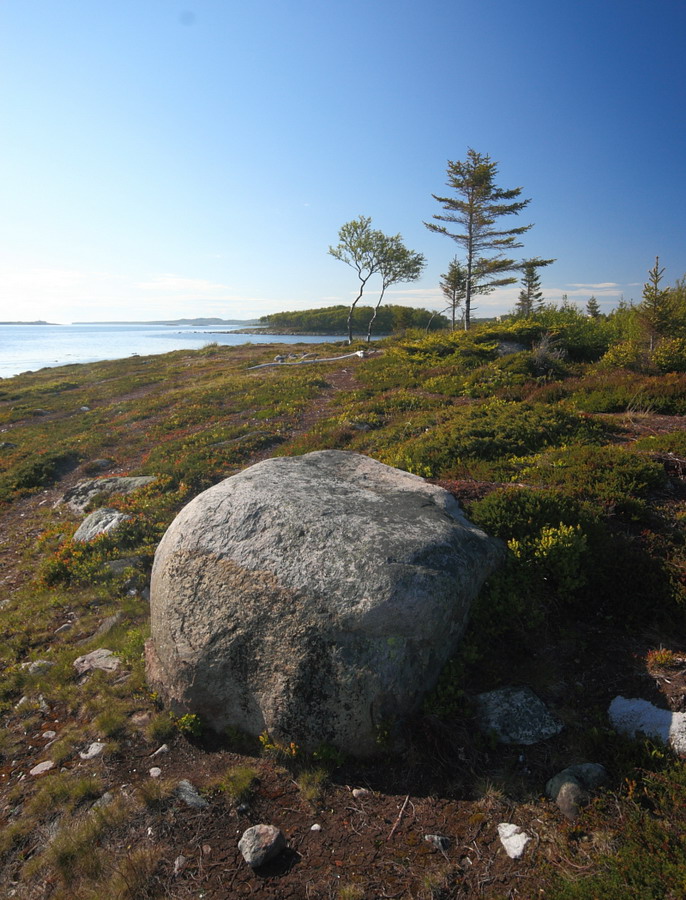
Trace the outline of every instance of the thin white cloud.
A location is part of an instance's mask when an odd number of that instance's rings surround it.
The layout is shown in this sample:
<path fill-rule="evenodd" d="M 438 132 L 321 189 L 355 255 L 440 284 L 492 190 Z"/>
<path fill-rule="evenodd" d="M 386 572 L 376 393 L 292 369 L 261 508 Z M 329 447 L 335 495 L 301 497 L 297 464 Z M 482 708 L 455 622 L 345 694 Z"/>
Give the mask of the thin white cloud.
<path fill-rule="evenodd" d="M 613 282 L 605 282 L 603 283 L 569 283 L 569 287 L 574 288 L 578 288 L 588 290 L 592 290 L 615 289 L 624 287 L 621 284 Z"/>

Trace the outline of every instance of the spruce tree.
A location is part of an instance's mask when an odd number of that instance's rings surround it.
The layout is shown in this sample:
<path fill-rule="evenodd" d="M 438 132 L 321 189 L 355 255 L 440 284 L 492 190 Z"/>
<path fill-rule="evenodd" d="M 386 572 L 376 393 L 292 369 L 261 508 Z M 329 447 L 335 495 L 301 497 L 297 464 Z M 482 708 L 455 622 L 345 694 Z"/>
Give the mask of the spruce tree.
<path fill-rule="evenodd" d="M 456 323 L 456 314 L 458 309 L 465 298 L 466 294 L 466 272 L 456 256 L 450 263 L 447 273 L 441 275 L 441 280 L 440 286 L 443 294 L 448 301 L 448 306 L 442 312 L 450 311 L 451 319 L 451 331 L 455 331 Z"/>
<path fill-rule="evenodd" d="M 475 295 L 488 293 L 497 287 L 515 283 L 517 279 L 506 274 L 518 268 L 518 263 L 504 254 L 523 245 L 516 239 L 533 226 L 527 225 L 506 229 L 497 224 L 502 216 L 518 214 L 530 201 L 520 199 L 522 188 L 506 190 L 496 186 L 497 164 L 487 155 L 483 155 L 470 148 L 465 161 L 447 162 L 448 186 L 455 192 L 453 197 L 432 196 L 443 206 L 444 213 L 432 216 L 435 220 L 449 224 L 424 223 L 429 230 L 449 236 L 464 248 L 466 276 L 465 295 L 465 329 L 469 328 L 472 309 L 472 300 Z M 453 225 L 459 226 L 457 231 L 448 230 Z"/>
<path fill-rule="evenodd" d="M 586 305 L 586 311 L 589 317 L 594 318 L 599 317 L 600 313 L 600 307 L 598 302 L 595 296 L 591 296 L 588 301 Z"/>
<path fill-rule="evenodd" d="M 649 279 L 644 285 L 642 294 L 643 299 L 638 308 L 640 318 L 644 324 L 649 337 L 650 350 L 653 350 L 659 337 L 669 333 L 672 320 L 672 304 L 670 288 L 662 288 L 660 284 L 665 270 L 659 266 L 659 257 L 656 257 L 655 264 L 649 272 Z"/>
<path fill-rule="evenodd" d="M 551 264 L 556 261 L 552 259 L 543 260 L 538 257 L 524 260 L 520 267 L 523 274 L 522 285 L 516 306 L 516 314 L 523 317 L 527 317 L 531 315 L 542 305 L 543 297 L 538 269 Z"/>

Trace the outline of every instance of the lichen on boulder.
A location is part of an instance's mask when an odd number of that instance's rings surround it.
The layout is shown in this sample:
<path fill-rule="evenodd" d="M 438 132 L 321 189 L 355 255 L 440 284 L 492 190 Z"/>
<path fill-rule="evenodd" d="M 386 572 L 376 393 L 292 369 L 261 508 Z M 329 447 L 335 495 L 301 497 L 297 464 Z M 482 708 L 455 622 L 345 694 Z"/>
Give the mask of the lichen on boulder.
<path fill-rule="evenodd" d="M 273 739 L 313 748 L 327 742 L 357 756 L 375 753 L 380 735 L 394 736 L 434 684 L 443 665 L 456 648 L 465 626 L 471 601 L 504 554 L 503 546 L 470 523 L 451 494 L 414 476 L 352 452 L 321 451 L 299 457 L 264 460 L 196 497 L 175 519 L 157 549 L 151 582 L 151 638 L 147 647 L 148 681 L 178 712 L 193 712 L 218 731 L 230 725 L 255 736 L 267 730 Z"/>

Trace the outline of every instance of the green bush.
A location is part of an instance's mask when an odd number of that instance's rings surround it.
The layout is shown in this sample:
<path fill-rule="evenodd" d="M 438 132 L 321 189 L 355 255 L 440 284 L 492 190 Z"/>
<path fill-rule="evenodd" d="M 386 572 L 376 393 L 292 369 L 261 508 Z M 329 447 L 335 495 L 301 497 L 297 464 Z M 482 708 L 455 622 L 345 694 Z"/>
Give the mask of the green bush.
<path fill-rule="evenodd" d="M 471 505 L 468 516 L 489 534 L 506 541 L 512 539 L 523 541 L 547 528 L 554 528 L 562 525 L 575 526 L 585 519 L 585 513 L 578 502 L 558 491 L 524 489 L 517 487 L 510 487 L 492 492 L 483 499 Z"/>
<path fill-rule="evenodd" d="M 576 497 L 593 498 L 630 509 L 632 499 L 643 498 L 652 490 L 663 487 L 666 481 L 664 467 L 639 454 L 614 445 L 601 446 L 579 446 L 548 450 L 531 459 L 531 464 L 520 471 L 519 476 L 522 480 L 559 489 Z"/>
<path fill-rule="evenodd" d="M 8 499 L 14 493 L 25 493 L 41 488 L 48 487 L 77 465 L 79 457 L 75 452 L 55 450 L 39 453 L 29 459 L 22 462 L 5 473 L 0 480 L 0 499 Z"/>
<path fill-rule="evenodd" d="M 652 352 L 651 360 L 658 370 L 664 373 L 679 372 L 686 372 L 686 339 L 682 338 L 674 338 L 661 341 L 657 348 Z"/>
<path fill-rule="evenodd" d="M 615 343 L 610 346 L 602 357 L 601 364 L 607 368 L 616 368 L 627 369 L 637 371 L 643 368 L 645 364 L 645 354 L 642 345 L 637 340 L 627 340 Z"/>
<path fill-rule="evenodd" d="M 493 461 L 526 454 L 547 447 L 576 442 L 594 443 L 602 440 L 603 429 L 600 424 L 590 419 L 557 407 L 512 403 L 495 400 L 477 406 L 456 408 L 446 419 L 401 442 L 394 441 L 391 448 L 379 448 L 378 452 L 384 462 L 426 477 L 447 477 L 454 473 L 463 459 Z"/>

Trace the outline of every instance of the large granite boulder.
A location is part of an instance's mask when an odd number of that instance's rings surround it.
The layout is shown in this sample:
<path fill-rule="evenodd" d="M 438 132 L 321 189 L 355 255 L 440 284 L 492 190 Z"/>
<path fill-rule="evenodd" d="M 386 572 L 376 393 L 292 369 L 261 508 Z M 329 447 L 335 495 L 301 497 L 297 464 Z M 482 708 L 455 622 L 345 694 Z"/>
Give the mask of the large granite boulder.
<path fill-rule="evenodd" d="M 355 755 L 369 755 L 377 751 L 379 734 L 399 728 L 404 718 L 416 710 L 462 635 L 472 599 L 504 554 L 504 547 L 468 522 L 452 495 L 414 476 L 352 452 L 320 451 L 299 457 L 264 460 L 202 493 L 182 511 L 165 534 L 156 553 L 151 582 L 151 638 L 146 649 L 150 685 L 178 710 L 196 713 L 217 730 L 230 725 L 255 735 L 267 730 L 273 739 L 313 748 L 327 742 Z"/>

